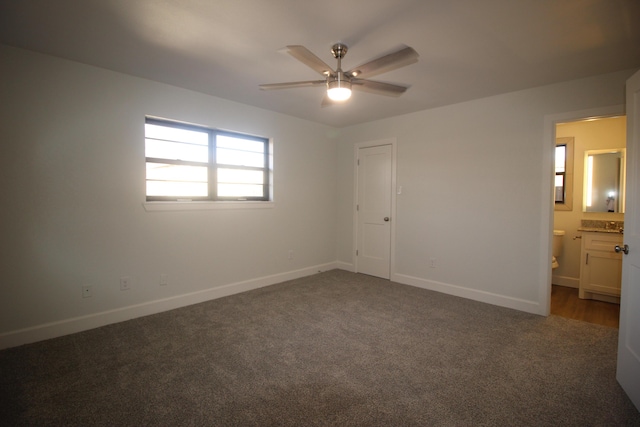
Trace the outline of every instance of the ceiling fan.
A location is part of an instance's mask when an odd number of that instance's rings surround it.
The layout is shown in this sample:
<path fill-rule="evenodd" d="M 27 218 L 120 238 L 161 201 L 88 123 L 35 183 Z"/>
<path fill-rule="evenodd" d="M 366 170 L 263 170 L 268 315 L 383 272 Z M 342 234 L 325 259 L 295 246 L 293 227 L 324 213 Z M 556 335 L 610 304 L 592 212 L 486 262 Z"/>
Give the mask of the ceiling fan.
<path fill-rule="evenodd" d="M 400 96 L 409 87 L 365 79 L 370 77 L 397 69 L 417 62 L 419 55 L 413 48 L 407 47 L 368 62 L 345 72 L 341 67 L 341 62 L 347 52 L 347 45 L 338 42 L 332 46 L 331 51 L 333 55 L 337 60 L 337 67 L 335 71 L 328 65 L 304 46 L 298 45 L 287 46 L 287 52 L 295 58 L 325 77 L 321 80 L 316 80 L 267 84 L 260 85 L 260 89 L 265 90 L 282 89 L 304 87 L 326 86 L 327 92 L 322 102 L 322 107 L 331 105 L 335 102 L 343 102 L 350 98 L 352 89 L 364 91 L 371 93 L 388 96 Z"/>

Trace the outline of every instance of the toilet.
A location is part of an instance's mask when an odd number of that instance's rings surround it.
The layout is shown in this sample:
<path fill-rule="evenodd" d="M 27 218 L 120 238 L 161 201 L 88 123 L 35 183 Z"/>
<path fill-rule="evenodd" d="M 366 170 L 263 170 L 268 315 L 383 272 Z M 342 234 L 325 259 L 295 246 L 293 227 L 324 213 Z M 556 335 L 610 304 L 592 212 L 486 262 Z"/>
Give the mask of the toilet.
<path fill-rule="evenodd" d="M 552 269 L 559 267 L 559 262 L 558 264 L 557 257 L 561 255 L 563 244 L 563 239 L 565 234 L 565 230 L 553 230 L 552 257 Z"/>

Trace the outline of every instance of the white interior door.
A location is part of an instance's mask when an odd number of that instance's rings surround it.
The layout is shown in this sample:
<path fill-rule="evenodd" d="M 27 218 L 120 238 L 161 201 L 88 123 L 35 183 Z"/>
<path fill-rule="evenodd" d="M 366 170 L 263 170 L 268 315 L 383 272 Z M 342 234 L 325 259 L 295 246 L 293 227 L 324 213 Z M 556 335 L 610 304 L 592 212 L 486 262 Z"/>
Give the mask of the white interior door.
<path fill-rule="evenodd" d="M 626 202 L 624 236 L 624 241 L 628 248 L 628 253 L 623 258 L 622 288 L 621 294 L 620 321 L 617 370 L 617 380 L 640 411 L 640 72 L 636 72 L 627 82 L 626 93 L 627 134 L 627 151 Z"/>
<path fill-rule="evenodd" d="M 392 145 L 383 145 L 372 147 L 358 148 L 357 167 L 357 237 L 356 268 L 357 272 L 390 279 L 391 225 L 392 163 Z"/>

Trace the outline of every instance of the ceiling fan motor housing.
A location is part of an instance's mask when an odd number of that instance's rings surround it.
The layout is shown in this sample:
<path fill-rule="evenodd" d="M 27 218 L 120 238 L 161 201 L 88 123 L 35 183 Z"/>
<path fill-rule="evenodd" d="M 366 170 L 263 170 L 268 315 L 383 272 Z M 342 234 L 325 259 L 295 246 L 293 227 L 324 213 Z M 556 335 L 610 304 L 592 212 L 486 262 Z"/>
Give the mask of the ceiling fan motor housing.
<path fill-rule="evenodd" d="M 340 87 L 351 89 L 351 80 L 345 73 L 340 70 L 333 75 L 327 78 L 327 88 L 330 89 Z"/>

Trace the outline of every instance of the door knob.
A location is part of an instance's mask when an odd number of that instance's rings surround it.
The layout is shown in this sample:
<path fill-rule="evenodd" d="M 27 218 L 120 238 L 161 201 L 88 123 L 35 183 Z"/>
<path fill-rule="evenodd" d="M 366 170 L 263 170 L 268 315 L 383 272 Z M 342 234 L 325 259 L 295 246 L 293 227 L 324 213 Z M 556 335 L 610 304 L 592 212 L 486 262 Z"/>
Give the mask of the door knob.
<path fill-rule="evenodd" d="M 622 253 L 627 254 L 629 253 L 629 246 L 626 244 L 625 244 L 621 247 L 620 245 L 616 245 L 614 249 L 616 253 L 624 252 Z"/>
<path fill-rule="evenodd" d="M 389 221 L 389 217 L 384 217 L 384 221 L 387 222 Z"/>

